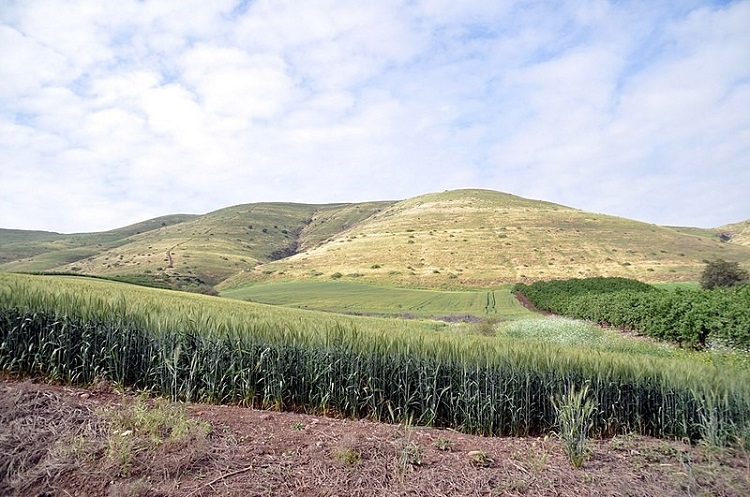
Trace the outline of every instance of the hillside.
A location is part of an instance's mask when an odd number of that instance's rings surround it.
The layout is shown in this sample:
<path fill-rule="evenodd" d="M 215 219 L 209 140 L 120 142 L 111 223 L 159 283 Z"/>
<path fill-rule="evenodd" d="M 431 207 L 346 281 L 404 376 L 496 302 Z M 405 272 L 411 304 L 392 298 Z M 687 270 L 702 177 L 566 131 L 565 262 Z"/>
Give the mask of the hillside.
<path fill-rule="evenodd" d="M 729 235 L 730 242 L 748 246 L 750 246 L 750 220 L 746 220 L 741 222 L 725 225 L 716 230 L 719 235 Z"/>
<path fill-rule="evenodd" d="M 181 288 L 214 287 L 224 290 L 262 281 L 341 278 L 380 284 L 430 288 L 481 288 L 514 281 L 576 276 L 615 275 L 654 281 L 696 280 L 706 259 L 718 258 L 750 264 L 750 246 L 744 243 L 748 226 L 734 225 L 715 230 L 663 227 L 486 190 L 458 190 L 420 196 L 408 200 L 344 204 L 255 203 L 230 207 L 202 215 L 171 215 L 106 232 L 63 235 L 56 233 L 0 229 L 0 271 L 61 271 L 104 276 L 116 276 Z M 718 234 L 731 228 L 737 230 L 729 242 L 721 242 Z"/>
<path fill-rule="evenodd" d="M 164 216 L 114 230 L 96 233 L 62 234 L 52 232 L 8 229 L 0 229 L 0 264 L 14 263 L 12 267 L 23 268 L 26 264 L 34 270 L 42 270 L 57 266 L 99 253 L 104 250 L 126 244 L 129 237 L 165 226 L 182 223 L 198 216 L 177 214 Z M 47 253 L 49 257 L 39 257 Z"/>
<path fill-rule="evenodd" d="M 200 216 L 166 216 L 127 227 L 101 233 L 62 235 L 54 233 L 7 230 L 0 231 L 0 263 L 0 271 L 61 271 L 104 276 L 125 276 L 142 282 L 157 281 L 169 286 L 184 287 L 213 285 L 239 272 L 269 261 L 288 256 L 320 242 L 360 221 L 390 203 L 385 201 L 357 204 L 306 205 L 302 204 L 266 203 L 240 205 L 219 210 Z"/>
<path fill-rule="evenodd" d="M 717 236 L 654 225 L 485 190 L 460 190 L 421 196 L 397 203 L 317 247 L 289 258 L 269 263 L 232 277 L 220 286 L 226 289 L 261 280 L 279 279 L 329 278 L 337 273 L 343 278 L 402 286 L 466 288 L 486 287 L 513 281 L 596 275 L 631 277 L 651 281 L 697 280 L 706 259 L 722 258 L 750 263 L 750 250 L 745 246 L 721 242 Z"/>

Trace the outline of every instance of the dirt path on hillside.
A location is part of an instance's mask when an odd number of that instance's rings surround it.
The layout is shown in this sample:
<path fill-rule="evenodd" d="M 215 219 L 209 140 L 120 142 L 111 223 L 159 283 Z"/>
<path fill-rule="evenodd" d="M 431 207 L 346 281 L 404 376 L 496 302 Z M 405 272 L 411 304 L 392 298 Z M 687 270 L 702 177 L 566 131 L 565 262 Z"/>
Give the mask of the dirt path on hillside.
<path fill-rule="evenodd" d="M 193 240 L 193 237 L 191 237 L 167 249 L 166 254 L 167 261 L 167 265 L 165 269 L 171 269 L 174 267 L 173 252 L 180 246 Z"/>
<path fill-rule="evenodd" d="M 76 496 L 353 496 L 478 496 L 483 495 L 576 496 L 667 496 L 699 495 L 750 496 L 750 468 L 747 455 L 633 436 L 592 442 L 590 458 L 580 470 L 572 469 L 555 438 L 497 438 L 473 436 L 450 430 L 427 429 L 290 413 L 263 411 L 240 407 L 190 404 L 183 407 L 189 418 L 210 423 L 212 430 L 207 439 L 195 436 L 189 444 L 162 443 L 134 453 L 126 466 L 113 467 L 110 452 L 137 429 L 108 433 L 106 413 L 121 412 L 138 401 L 131 395 L 116 393 L 106 384 L 89 390 L 6 379 L 0 380 L 0 453 L 4 454 L 0 467 L 0 495 L 36 496 L 45 495 Z"/>

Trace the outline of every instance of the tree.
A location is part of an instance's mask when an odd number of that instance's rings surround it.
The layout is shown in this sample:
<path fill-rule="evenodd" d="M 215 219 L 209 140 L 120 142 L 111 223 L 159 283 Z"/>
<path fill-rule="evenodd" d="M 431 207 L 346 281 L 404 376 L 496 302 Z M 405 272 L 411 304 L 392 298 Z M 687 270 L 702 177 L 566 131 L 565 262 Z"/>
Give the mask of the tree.
<path fill-rule="evenodd" d="M 735 284 L 747 282 L 750 278 L 748 271 L 741 268 L 738 262 L 728 262 L 718 258 L 716 261 L 708 262 L 702 274 L 700 282 L 703 289 L 710 289 L 718 287 L 725 287 L 734 286 Z"/>

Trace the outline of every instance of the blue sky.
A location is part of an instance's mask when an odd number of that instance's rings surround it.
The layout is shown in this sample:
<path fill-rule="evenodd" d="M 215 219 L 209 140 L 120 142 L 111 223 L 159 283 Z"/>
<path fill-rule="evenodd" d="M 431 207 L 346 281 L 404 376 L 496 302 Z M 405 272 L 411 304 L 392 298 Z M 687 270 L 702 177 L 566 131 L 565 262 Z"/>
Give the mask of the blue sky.
<path fill-rule="evenodd" d="M 75 232 L 105 230 L 170 213 L 202 213 L 239 203 L 278 201 L 315 203 L 399 199 L 447 189 L 486 188 L 663 225 L 714 227 L 750 218 L 750 1 L 582 1 L 386 0 L 375 2 L 324 0 L 102 1 L 4 0 L 0 8 L 0 227 Z"/>

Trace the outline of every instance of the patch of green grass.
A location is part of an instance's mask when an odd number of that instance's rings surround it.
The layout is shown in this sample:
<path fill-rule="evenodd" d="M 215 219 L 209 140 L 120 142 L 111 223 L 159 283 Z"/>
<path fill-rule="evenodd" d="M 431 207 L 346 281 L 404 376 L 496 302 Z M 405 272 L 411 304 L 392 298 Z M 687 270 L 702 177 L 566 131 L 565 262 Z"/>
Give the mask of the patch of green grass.
<path fill-rule="evenodd" d="M 8 274 L 0 272 L 0 291 L 22 285 L 38 285 L 48 292 L 59 296 L 75 294 L 83 298 L 95 299 L 100 298 L 121 301 L 133 313 L 156 318 L 167 316 L 179 316 L 186 312 L 194 314 L 209 312 L 216 316 L 222 316 L 228 321 L 243 322 L 242 326 L 265 326 L 270 323 L 295 323 L 295 327 L 312 330 L 339 327 L 355 328 L 367 333 L 379 333 L 386 329 L 395 334 L 417 334 L 432 331 L 444 331 L 450 326 L 445 323 L 415 319 L 391 319 L 385 320 L 381 317 L 357 316 L 344 316 L 327 312 L 320 312 L 212 297 L 190 293 L 137 286 L 125 283 L 86 277 Z"/>
<path fill-rule="evenodd" d="M 294 307 L 335 312 L 386 315 L 402 315 L 407 314 L 424 317 L 431 316 L 470 315 L 476 316 L 501 315 L 506 319 L 514 319 L 532 316 L 531 312 L 522 307 L 506 286 L 490 291 L 446 291 L 397 288 L 342 281 L 296 281 L 259 284 L 226 291 L 220 294 L 224 297 L 282 306 Z M 335 279 L 337 272 L 330 276 Z"/>
<path fill-rule="evenodd" d="M 136 458 L 141 453 L 154 451 L 162 445 L 169 444 L 172 448 L 205 440 L 211 432 L 211 425 L 191 418 L 179 404 L 174 404 L 160 398 L 150 402 L 142 396 L 133 405 L 121 410 L 113 410 L 101 411 L 109 423 L 109 434 L 106 441 L 105 456 L 119 476 L 127 475 Z"/>
<path fill-rule="evenodd" d="M 453 427 L 476 433 L 523 434 L 547 429 L 554 423 L 551 399 L 569 385 L 588 379 L 599 406 L 595 419 L 595 433 L 608 434 L 635 431 L 657 436 L 707 438 L 696 425 L 708 421 L 723 441 L 741 437 L 734 428 L 750 425 L 748 371 L 702 361 L 706 354 L 667 351 L 667 356 L 619 350 L 620 342 L 604 333 L 600 336 L 579 322 L 548 320 L 550 327 L 534 326 L 534 320 L 520 321 L 516 337 L 506 332 L 493 337 L 448 331 L 473 328 L 474 324 L 453 325 L 427 321 L 346 316 L 242 302 L 80 278 L 9 275 L 0 273 L 0 296 L 4 317 L 0 367 L 20 373 L 46 374 L 50 379 L 85 383 L 100 378 L 161 393 L 176 399 L 237 402 L 246 405 L 339 413 L 346 416 Z"/>
<path fill-rule="evenodd" d="M 347 447 L 338 447 L 333 450 L 331 455 L 334 460 L 346 466 L 353 467 L 358 465 L 361 461 L 361 453 L 357 450 Z"/>
<path fill-rule="evenodd" d="M 617 353 L 635 360 L 639 357 L 647 357 L 674 358 L 701 364 L 711 365 L 726 371 L 732 370 L 746 372 L 750 366 L 750 353 L 728 348 L 712 347 L 702 351 L 680 348 L 668 343 L 641 337 L 633 337 L 613 329 L 603 329 L 592 323 L 558 316 L 551 316 L 502 322 L 498 327 L 497 337 L 501 340 L 521 341 L 551 344 L 600 353 Z"/>

